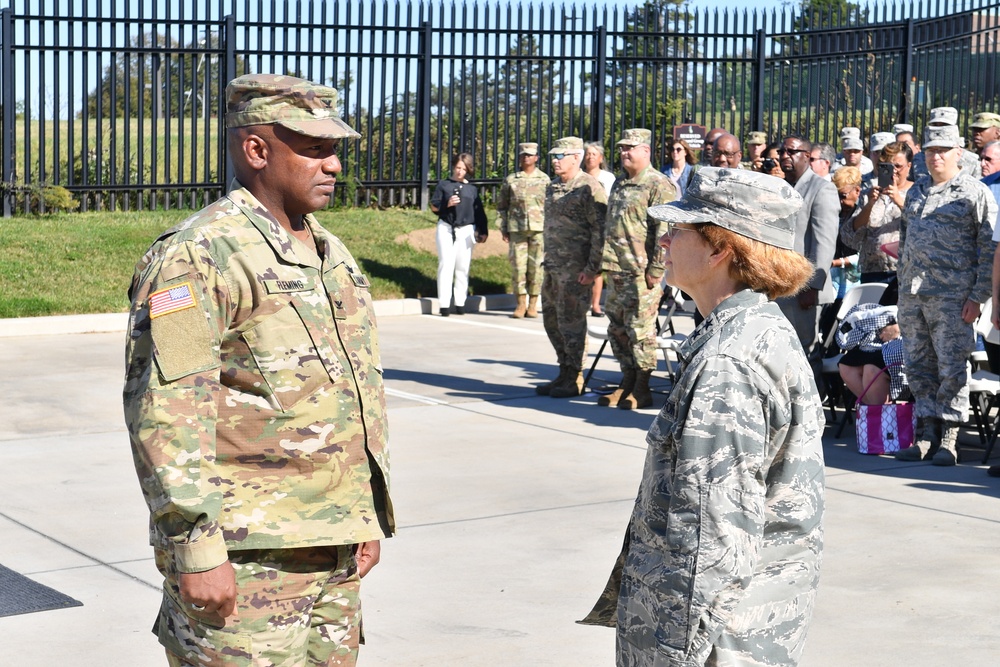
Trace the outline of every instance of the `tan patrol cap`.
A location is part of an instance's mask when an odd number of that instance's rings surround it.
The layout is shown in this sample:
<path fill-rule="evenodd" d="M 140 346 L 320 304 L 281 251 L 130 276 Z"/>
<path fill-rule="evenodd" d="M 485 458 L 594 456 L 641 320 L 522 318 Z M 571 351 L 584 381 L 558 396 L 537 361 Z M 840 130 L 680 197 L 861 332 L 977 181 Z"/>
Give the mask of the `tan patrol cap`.
<path fill-rule="evenodd" d="M 580 137 L 570 137 L 564 137 L 556 140 L 549 152 L 549 154 L 554 154 L 574 152 L 583 153 L 583 141 Z"/>
<path fill-rule="evenodd" d="M 526 142 L 524 143 L 518 143 L 518 154 L 520 155 L 524 154 L 529 155 L 538 155 L 538 144 L 531 142 Z"/>
<path fill-rule="evenodd" d="M 746 145 L 767 145 L 767 135 L 761 131 L 752 131 L 747 136 Z"/>
<path fill-rule="evenodd" d="M 234 128 L 258 125 L 277 124 L 299 134 L 321 139 L 356 138 L 361 136 L 338 116 L 339 95 L 335 89 L 295 77 L 269 74 L 248 74 L 229 81 L 226 90 L 226 124 L 228 128 Z"/>
<path fill-rule="evenodd" d="M 623 131 L 622 138 L 615 144 L 618 146 L 630 146 L 643 145 L 650 146 L 652 135 L 650 129 L 640 128 L 627 129 Z"/>
<path fill-rule="evenodd" d="M 996 127 L 1000 128 L 1000 115 L 988 112 L 983 112 L 974 115 L 973 122 L 968 127 L 978 129 L 986 129 L 992 127 Z"/>

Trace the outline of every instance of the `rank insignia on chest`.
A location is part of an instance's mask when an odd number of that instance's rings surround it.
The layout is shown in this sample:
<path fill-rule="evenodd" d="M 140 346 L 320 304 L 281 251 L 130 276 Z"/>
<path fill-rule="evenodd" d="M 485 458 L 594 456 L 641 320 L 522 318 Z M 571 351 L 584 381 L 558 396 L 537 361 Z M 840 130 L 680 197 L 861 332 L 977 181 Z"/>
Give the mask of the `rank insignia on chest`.
<path fill-rule="evenodd" d="M 353 281 L 357 287 L 368 288 L 370 287 L 370 283 L 365 275 L 351 272 L 353 273 L 350 274 Z"/>
<path fill-rule="evenodd" d="M 151 319 L 179 311 L 195 307 L 195 302 L 191 283 L 188 282 L 159 290 L 151 294 L 149 298 L 149 311 Z"/>

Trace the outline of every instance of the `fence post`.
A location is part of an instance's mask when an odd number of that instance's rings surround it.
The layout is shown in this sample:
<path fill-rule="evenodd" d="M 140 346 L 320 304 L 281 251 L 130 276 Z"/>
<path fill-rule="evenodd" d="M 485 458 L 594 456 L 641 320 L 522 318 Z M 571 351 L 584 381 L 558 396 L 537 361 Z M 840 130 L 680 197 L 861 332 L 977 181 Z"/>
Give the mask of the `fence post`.
<path fill-rule="evenodd" d="M 910 94 L 910 87 L 913 76 L 913 61 L 911 51 L 914 41 L 914 22 L 912 18 L 907 18 L 905 26 L 905 41 L 903 49 L 902 76 L 898 117 L 898 122 L 903 123 L 909 122 L 910 114 L 910 106 L 913 101 Z"/>
<path fill-rule="evenodd" d="M 755 60 L 753 70 L 753 80 L 752 85 L 754 93 L 752 98 L 751 119 L 751 130 L 766 131 L 763 123 L 765 99 L 764 95 L 765 83 L 766 57 L 765 43 L 766 37 L 765 31 L 761 28 L 756 31 L 754 39 L 754 46 Z"/>
<path fill-rule="evenodd" d="M 417 126 L 420 137 L 418 163 L 420 171 L 420 210 L 425 212 L 428 208 L 430 195 L 429 191 L 430 115 L 431 99 L 431 27 L 429 21 L 423 21 L 421 25 L 418 46 L 418 121 Z"/>
<path fill-rule="evenodd" d="M 231 14 L 225 17 L 223 39 L 225 52 L 224 57 L 225 69 L 224 73 L 226 85 L 236 77 L 236 52 L 235 45 L 236 39 L 235 16 Z M 226 138 L 226 126 L 225 117 L 227 102 L 223 99 L 220 106 L 221 119 L 219 124 L 223 137 L 222 145 L 226 155 L 224 180 L 220 187 L 224 195 L 228 190 L 229 185 L 235 177 L 231 158 L 228 153 L 228 142 Z"/>
<path fill-rule="evenodd" d="M 2 87 L 2 128 L 3 134 L 2 169 L 2 182 L 4 186 L 3 199 L 3 217 L 7 218 L 12 216 L 12 208 L 14 177 L 14 159 L 16 104 L 14 97 L 13 38 L 13 23 L 12 10 L 8 7 L 0 11 L 0 39 L 2 39 Z"/>
<path fill-rule="evenodd" d="M 592 101 L 594 122 L 591 136 L 591 140 L 604 142 L 605 131 L 606 91 L 607 47 L 607 33 L 606 26 L 602 25 L 596 29 L 596 48 L 595 81 L 592 90 L 593 97 Z"/>

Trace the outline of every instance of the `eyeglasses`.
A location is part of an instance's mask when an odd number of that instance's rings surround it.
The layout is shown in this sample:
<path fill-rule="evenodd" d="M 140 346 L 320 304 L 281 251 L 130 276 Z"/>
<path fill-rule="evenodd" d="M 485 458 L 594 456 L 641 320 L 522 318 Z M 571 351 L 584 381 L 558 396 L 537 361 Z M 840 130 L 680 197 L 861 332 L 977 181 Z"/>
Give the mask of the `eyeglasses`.
<path fill-rule="evenodd" d="M 713 153 L 714 156 L 722 156 L 728 159 L 730 159 L 743 154 L 741 151 L 733 151 L 729 152 L 716 150 Z"/>
<path fill-rule="evenodd" d="M 695 227 L 681 227 L 677 225 L 679 223 L 667 222 L 666 231 L 665 235 L 668 239 L 672 240 L 679 231 L 688 231 L 700 233 L 699 229 Z"/>
<path fill-rule="evenodd" d="M 681 146 L 677 146 L 672 148 L 672 152 L 684 152 L 684 148 Z"/>
<path fill-rule="evenodd" d="M 565 158 L 569 156 L 577 155 L 577 153 L 558 153 L 554 154 L 550 154 L 550 158 L 557 161 Z"/>
<path fill-rule="evenodd" d="M 788 155 L 794 157 L 796 154 L 805 153 L 807 149 L 794 149 L 781 147 L 776 150 L 779 155 Z"/>

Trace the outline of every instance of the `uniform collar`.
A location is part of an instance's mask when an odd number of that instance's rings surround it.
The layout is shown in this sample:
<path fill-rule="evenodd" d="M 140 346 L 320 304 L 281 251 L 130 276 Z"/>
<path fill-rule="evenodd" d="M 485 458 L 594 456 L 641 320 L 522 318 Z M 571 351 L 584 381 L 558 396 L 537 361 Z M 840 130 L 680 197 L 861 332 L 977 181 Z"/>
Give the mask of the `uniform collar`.
<path fill-rule="evenodd" d="M 684 341 L 678 349 L 678 354 L 685 366 L 707 341 L 723 326 L 732 320 L 740 313 L 752 307 L 761 305 L 767 301 L 767 296 L 748 289 L 744 289 L 724 299 Z"/>
<path fill-rule="evenodd" d="M 318 255 L 312 252 L 301 242 L 286 231 L 272 214 L 254 195 L 234 178 L 227 196 L 242 211 L 271 247 L 276 254 L 289 263 L 321 269 L 321 256 L 324 252 L 327 242 L 321 228 L 312 214 L 304 215 L 304 222 L 308 227 L 316 242 Z"/>

